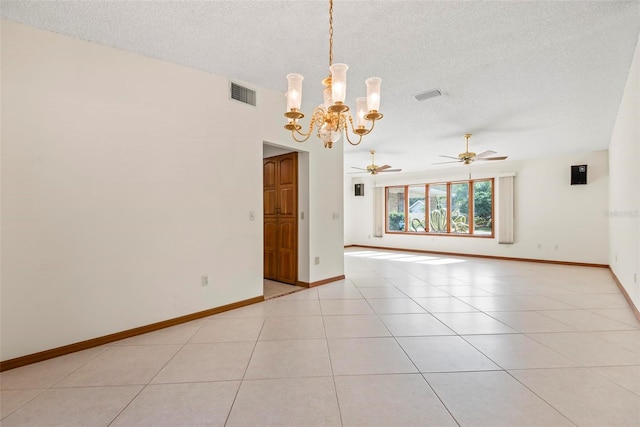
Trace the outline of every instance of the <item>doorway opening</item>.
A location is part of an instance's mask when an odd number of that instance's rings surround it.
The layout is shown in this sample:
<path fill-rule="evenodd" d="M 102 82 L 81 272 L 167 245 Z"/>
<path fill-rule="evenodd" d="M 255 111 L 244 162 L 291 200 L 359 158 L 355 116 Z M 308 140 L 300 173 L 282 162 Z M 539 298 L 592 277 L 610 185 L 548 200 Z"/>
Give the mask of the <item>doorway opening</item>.
<path fill-rule="evenodd" d="M 287 287 L 298 284 L 298 152 L 292 152 L 263 159 L 263 242 L 265 297 L 289 293 Z"/>

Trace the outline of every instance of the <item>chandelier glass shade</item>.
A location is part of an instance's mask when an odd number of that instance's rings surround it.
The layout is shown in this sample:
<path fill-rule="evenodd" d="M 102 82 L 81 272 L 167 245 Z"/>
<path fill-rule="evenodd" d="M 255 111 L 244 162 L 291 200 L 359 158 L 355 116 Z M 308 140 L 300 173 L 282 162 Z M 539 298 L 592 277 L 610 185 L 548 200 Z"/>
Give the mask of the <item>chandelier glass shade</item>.
<path fill-rule="evenodd" d="M 349 107 L 345 104 L 346 92 L 346 75 L 349 67 L 342 63 L 332 63 L 333 57 L 332 51 L 333 41 L 333 0 L 329 0 L 329 63 L 330 75 L 321 82 L 324 86 L 323 97 L 324 102 L 314 109 L 307 132 L 301 131 L 302 127 L 299 122 L 305 115 L 300 111 L 302 98 L 302 82 L 304 78 L 301 74 L 287 74 L 288 88 L 286 95 L 287 101 L 287 111 L 284 115 L 288 120 L 285 129 L 290 130 L 295 141 L 302 142 L 308 140 L 315 128 L 317 137 L 322 139 L 326 148 L 330 148 L 344 134 L 348 142 L 353 145 L 357 145 L 362 141 L 362 137 L 368 134 L 373 130 L 376 120 L 380 120 L 383 116 L 379 111 L 381 78 L 373 77 L 366 80 L 367 96 L 356 99 L 355 125 Z M 349 135 L 349 130 L 355 136 L 353 141 Z M 366 126 L 371 122 L 370 128 Z"/>

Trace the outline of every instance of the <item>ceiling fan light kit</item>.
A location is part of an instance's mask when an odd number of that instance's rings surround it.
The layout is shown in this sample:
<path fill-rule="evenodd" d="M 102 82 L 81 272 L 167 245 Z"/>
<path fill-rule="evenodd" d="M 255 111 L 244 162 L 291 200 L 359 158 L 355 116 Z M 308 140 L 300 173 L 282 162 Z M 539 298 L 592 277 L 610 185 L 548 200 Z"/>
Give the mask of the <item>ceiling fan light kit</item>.
<path fill-rule="evenodd" d="M 301 132 L 302 127 L 299 122 L 305 115 L 300 111 L 302 95 L 302 82 L 304 78 L 301 74 L 292 73 L 287 75 L 288 89 L 286 94 L 287 102 L 287 110 L 284 114 L 288 121 L 284 128 L 292 132 L 292 138 L 298 142 L 303 142 L 309 139 L 315 126 L 317 130 L 316 135 L 323 140 L 325 148 L 332 148 L 333 143 L 337 142 L 343 134 L 351 145 L 358 145 L 362 141 L 362 137 L 370 133 L 373 129 L 376 121 L 382 119 L 383 115 L 379 111 L 381 78 L 373 77 L 366 80 L 367 96 L 356 99 L 356 126 L 345 102 L 346 92 L 346 74 L 348 66 L 342 63 L 333 64 L 333 0 L 329 0 L 329 61 L 330 75 L 322 81 L 324 88 L 323 93 L 324 103 L 315 108 L 312 114 L 308 132 Z M 349 128 L 358 138 L 352 141 L 349 136 Z M 371 127 L 367 129 L 367 122 L 371 122 Z"/>

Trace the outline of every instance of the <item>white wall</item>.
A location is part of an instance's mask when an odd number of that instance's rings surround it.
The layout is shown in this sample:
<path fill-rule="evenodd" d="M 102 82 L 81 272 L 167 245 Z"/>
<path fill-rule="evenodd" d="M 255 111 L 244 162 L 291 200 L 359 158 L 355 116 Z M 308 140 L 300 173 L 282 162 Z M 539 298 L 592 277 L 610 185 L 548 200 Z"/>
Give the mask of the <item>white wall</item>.
<path fill-rule="evenodd" d="M 8 22 L 2 21 L 2 259 L 1 285 L 2 361 L 251 298 L 262 295 L 262 221 L 249 221 L 249 211 L 255 211 L 257 220 L 262 217 L 262 154 L 264 142 L 294 146 L 282 128 L 285 103 L 281 92 L 258 89 L 257 108 L 229 100 L 226 78 Z M 342 150 L 325 153 L 322 144 L 310 141 L 306 146 L 309 153 L 309 254 L 322 257 L 321 265 L 308 267 L 310 281 L 343 275 L 343 262 L 335 260 L 343 245 L 342 226 L 327 217 L 327 209 L 342 211 L 342 192 L 326 193 L 323 186 L 342 188 L 342 175 L 326 176 L 318 172 L 342 167 Z M 201 275 L 209 274 L 210 286 L 201 287 Z"/>
<path fill-rule="evenodd" d="M 498 176 L 503 173 L 515 172 L 515 243 L 511 245 L 498 244 L 496 239 L 488 239 L 445 236 L 401 235 L 386 234 L 381 238 L 373 238 L 373 179 L 369 177 L 346 178 L 345 191 L 345 209 L 348 214 L 345 239 L 349 244 L 485 255 L 604 264 L 608 264 L 608 219 L 606 213 L 608 205 L 608 160 L 606 151 L 578 153 L 561 157 L 523 161 L 506 161 L 495 164 L 473 164 L 470 169 L 461 165 L 457 168 L 442 169 L 410 174 L 398 173 L 375 176 L 377 186 L 416 184 L 467 179 L 470 170 L 474 179 Z M 588 185 L 570 186 L 570 165 L 588 164 Z M 354 181 L 365 181 L 365 197 L 354 197 L 353 192 Z"/>
<path fill-rule="evenodd" d="M 312 226 L 310 230 L 310 283 L 337 277 L 344 275 L 344 221 L 343 214 L 344 210 L 343 187 L 343 151 L 342 142 L 336 143 L 332 149 L 325 149 L 322 144 L 315 141 L 317 149 L 313 156 L 318 160 L 310 164 L 310 172 L 309 193 L 314 196 L 310 199 L 310 219 Z M 315 257 L 319 257 L 320 263 L 316 266 Z"/>
<path fill-rule="evenodd" d="M 621 103 L 609 148 L 610 168 L 609 213 L 610 246 L 609 261 L 610 266 L 638 309 L 640 309 L 640 167 L 640 160 L 640 39 L 639 39 Z"/>

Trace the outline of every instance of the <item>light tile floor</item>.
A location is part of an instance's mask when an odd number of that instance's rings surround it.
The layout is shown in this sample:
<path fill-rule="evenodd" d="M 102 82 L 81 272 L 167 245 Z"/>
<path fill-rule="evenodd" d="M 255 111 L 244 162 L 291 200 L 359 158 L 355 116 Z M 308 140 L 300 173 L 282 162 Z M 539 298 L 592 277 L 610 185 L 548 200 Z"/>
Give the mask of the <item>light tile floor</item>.
<path fill-rule="evenodd" d="M 305 289 L 304 287 L 287 284 L 267 279 L 263 279 L 263 294 L 265 299 L 269 299 L 285 295 Z"/>
<path fill-rule="evenodd" d="M 1 373 L 1 426 L 263 426 L 456 426 L 566 426 L 640 426 L 640 326 L 606 269 L 357 249 L 345 250 L 346 280 L 304 290 L 204 319 Z"/>

